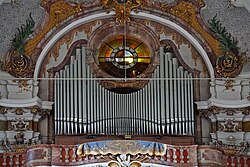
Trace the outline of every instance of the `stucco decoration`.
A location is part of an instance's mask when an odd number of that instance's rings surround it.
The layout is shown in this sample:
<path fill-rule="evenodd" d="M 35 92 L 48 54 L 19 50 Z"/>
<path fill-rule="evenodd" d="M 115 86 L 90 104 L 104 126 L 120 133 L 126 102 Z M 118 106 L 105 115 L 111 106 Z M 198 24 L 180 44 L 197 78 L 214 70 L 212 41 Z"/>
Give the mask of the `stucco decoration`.
<path fill-rule="evenodd" d="M 11 60 L 7 62 L 5 68 L 6 66 L 6 71 L 8 72 L 12 75 L 16 77 L 25 77 L 28 73 L 32 71 L 32 62 L 30 58 L 28 56 L 20 54 L 14 51 L 9 53 L 11 54 Z"/>
<path fill-rule="evenodd" d="M 236 7 L 230 6 L 230 4 L 229 0 L 219 0 L 221 1 L 215 0 L 205 0 L 206 2 L 206 6 L 205 8 L 201 10 L 201 15 L 203 19 L 204 22 L 207 22 L 207 20 L 211 20 L 217 12 L 217 19 L 221 21 L 222 25 L 226 27 L 228 31 L 228 32 L 232 34 L 232 36 L 236 37 L 238 41 L 238 45 L 240 49 L 239 51 L 242 52 L 246 52 L 247 57 L 248 56 L 250 55 L 250 49 L 249 51 L 250 45 L 250 30 L 249 32 L 250 26 L 250 13 L 243 7 Z M 243 67 L 243 72 L 245 72 L 250 71 L 249 65 L 245 64 L 246 67 Z"/>
<path fill-rule="evenodd" d="M 9 54 L 11 54 L 9 57 L 12 59 L 6 63 L 6 70 L 11 74 L 17 77 L 20 76 L 26 76 L 30 71 L 32 66 L 32 62 L 29 58 L 29 57 L 25 55 L 25 51 L 24 47 L 28 38 L 30 37 L 33 32 L 33 30 L 35 23 L 30 12 L 29 17 L 31 18 L 27 19 L 26 20 L 26 24 L 23 24 L 19 29 L 18 27 L 18 32 L 15 36 L 11 43 L 11 50 Z"/>
<path fill-rule="evenodd" d="M 225 27 L 221 24 L 220 20 L 217 20 L 217 15 L 215 15 L 212 19 L 208 21 L 209 25 L 209 27 L 214 34 L 215 34 L 218 39 L 220 43 L 220 48 L 222 52 L 221 56 L 217 58 L 216 66 L 216 70 L 217 74 L 221 77 L 231 77 L 231 78 L 235 77 L 240 73 L 244 63 L 245 53 L 240 52 L 239 49 L 238 44 L 238 40 L 229 33 Z"/>
<path fill-rule="evenodd" d="M 101 3 L 104 9 L 108 9 L 108 10 L 112 9 L 115 10 L 116 14 L 116 22 L 118 22 L 120 24 L 124 24 L 130 22 L 130 14 L 132 10 L 138 12 L 138 8 L 146 4 L 145 1 L 141 0 L 133 0 L 121 1 L 105 0 L 101 0 Z"/>
<path fill-rule="evenodd" d="M 197 146 L 188 146 L 184 147 L 180 146 L 176 146 L 155 142 L 139 140 L 105 140 L 103 141 L 95 142 L 91 142 L 79 145 L 77 149 L 77 155 L 85 157 L 94 156 L 101 156 L 104 161 L 108 162 L 107 166 L 112 167 L 132 167 L 149 166 L 147 165 L 143 165 L 143 163 L 149 163 L 158 164 L 166 166 L 178 166 L 184 163 L 188 166 L 197 166 L 197 159 L 192 157 L 197 157 Z M 87 161 L 90 163 L 92 161 Z"/>
<path fill-rule="evenodd" d="M 115 9 L 115 15 L 110 16 L 115 17 L 116 21 L 126 22 L 131 18 L 117 18 L 117 14 L 119 17 L 119 12 L 115 6 L 120 5 L 124 4 L 123 2 L 117 1 L 98 1 L 93 2 L 93 4 L 88 4 L 87 6 L 81 3 L 75 3 L 67 1 L 58 0 L 54 0 L 52 4 L 50 0 L 41 0 L 41 6 L 45 9 L 48 14 L 44 22 L 44 26 L 40 27 L 32 39 L 28 40 L 25 46 L 25 55 L 31 57 L 32 62 L 36 62 L 38 56 L 39 56 L 44 45 L 59 29 L 65 27 L 71 22 L 73 22 L 88 13 L 88 15 L 95 10 L 100 10 L 102 6 L 105 8 L 109 8 L 111 11 Z M 206 49 L 210 56 L 210 61 L 215 64 L 215 57 L 221 56 L 221 51 L 219 47 L 219 42 L 204 25 L 200 18 L 200 9 L 205 6 L 204 0 L 188 1 L 177 0 L 173 3 L 165 2 L 142 1 L 136 0 L 130 0 L 125 2 L 128 6 L 128 12 L 132 12 L 131 17 L 136 11 L 140 10 L 139 14 L 145 10 L 148 10 L 152 12 L 158 11 L 163 12 L 165 16 L 169 17 L 189 30 L 191 34 L 197 37 L 202 45 Z M 33 75 L 30 69 L 31 73 L 26 75 L 27 76 Z M 131 2 L 131 5 L 126 3 Z M 112 6 L 113 3 L 117 5 Z"/>

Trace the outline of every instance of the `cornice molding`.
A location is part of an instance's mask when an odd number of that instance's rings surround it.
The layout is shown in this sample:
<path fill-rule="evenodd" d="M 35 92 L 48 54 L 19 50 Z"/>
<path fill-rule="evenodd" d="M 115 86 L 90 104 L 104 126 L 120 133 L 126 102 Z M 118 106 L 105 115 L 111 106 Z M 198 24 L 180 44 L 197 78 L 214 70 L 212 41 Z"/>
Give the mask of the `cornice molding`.
<path fill-rule="evenodd" d="M 33 97 L 35 98 L 25 99 L 5 99 L 7 98 L 0 99 L 0 106 L 7 107 L 24 107 L 37 106 L 44 109 L 52 109 L 52 106 L 53 102 L 46 101 L 42 101 L 39 97 Z"/>
<path fill-rule="evenodd" d="M 206 101 L 204 101 L 194 102 L 197 104 L 197 108 L 200 110 L 204 109 L 208 109 L 213 106 L 224 108 L 234 108 L 232 109 L 239 108 L 243 108 L 248 107 L 250 106 L 250 102 L 246 99 L 242 100 L 226 100 L 214 98 L 211 98 Z"/>

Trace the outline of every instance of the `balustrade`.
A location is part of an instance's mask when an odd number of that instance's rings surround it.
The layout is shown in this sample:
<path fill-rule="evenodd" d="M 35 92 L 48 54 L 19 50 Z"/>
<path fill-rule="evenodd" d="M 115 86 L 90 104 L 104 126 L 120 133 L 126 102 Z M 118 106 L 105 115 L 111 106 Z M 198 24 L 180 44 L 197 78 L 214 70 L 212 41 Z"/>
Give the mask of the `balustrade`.
<path fill-rule="evenodd" d="M 242 155 L 237 156 L 233 155 L 230 155 L 226 156 L 227 163 L 227 167 L 246 167 L 250 166 L 250 157 Z"/>
<path fill-rule="evenodd" d="M 47 157 L 47 160 L 44 166 L 50 166 L 54 165 L 63 166 L 69 165 L 70 166 L 75 166 L 90 163 L 106 162 L 109 158 L 104 155 L 90 155 L 80 156 L 76 154 L 77 150 L 77 145 L 36 145 L 38 146 L 28 148 L 27 152 L 16 153 L 10 152 L 12 153 L 0 153 L 0 166 L 7 167 L 21 167 L 26 165 L 29 166 L 37 166 L 33 162 L 39 163 L 39 160 L 41 160 L 40 163 L 45 162 L 43 157 Z M 152 155 L 152 156 L 145 155 L 147 162 L 149 162 L 173 166 L 187 166 L 187 165 L 191 166 L 204 165 L 206 158 L 203 153 L 199 150 L 200 148 L 196 146 L 181 146 L 167 145 L 166 151 L 165 155 L 161 156 Z M 223 156 L 225 163 L 227 167 L 246 167 L 250 166 L 250 157 L 242 155 L 224 155 Z M 34 150 L 40 150 L 47 150 L 45 154 L 43 155 L 36 154 L 35 152 L 31 155 Z M 211 151 L 213 148 L 206 147 Z M 219 150 L 215 149 L 215 152 Z M 51 156 L 48 152 L 51 152 Z M 29 156 L 27 160 L 26 156 Z M 198 158 L 200 157 L 204 160 Z"/>
<path fill-rule="evenodd" d="M 25 162 L 24 163 L 26 153 L 24 152 L 20 153 L 16 153 L 12 152 L 13 153 L 4 153 L 0 154 L 0 166 L 5 167 L 23 167 Z"/>

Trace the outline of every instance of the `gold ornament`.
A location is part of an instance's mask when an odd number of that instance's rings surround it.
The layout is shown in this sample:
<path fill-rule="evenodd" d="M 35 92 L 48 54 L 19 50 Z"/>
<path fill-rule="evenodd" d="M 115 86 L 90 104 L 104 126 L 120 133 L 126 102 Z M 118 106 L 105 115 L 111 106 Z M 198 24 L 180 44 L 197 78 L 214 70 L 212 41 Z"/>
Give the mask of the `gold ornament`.
<path fill-rule="evenodd" d="M 223 56 L 218 57 L 216 64 L 216 71 L 219 76 L 226 78 L 233 78 L 237 76 L 241 71 L 243 67 L 244 63 L 243 61 L 244 59 L 244 54 L 246 53 L 240 53 L 237 55 L 236 55 L 233 53 L 226 53 L 226 55 L 221 55 Z"/>
<path fill-rule="evenodd" d="M 217 40 L 204 29 L 200 22 L 197 18 L 197 7 L 193 4 L 191 2 L 181 1 L 176 6 L 172 7 L 169 6 L 165 4 L 161 4 L 161 9 L 166 12 L 170 13 L 172 15 L 177 17 L 186 23 L 192 28 L 198 32 L 206 41 L 212 49 L 216 56 L 217 54 L 217 56 L 221 55 L 220 44 L 218 40 Z M 200 1 L 199 5 L 200 4 L 204 5 L 204 2 Z"/>
<path fill-rule="evenodd" d="M 29 72 L 31 72 L 32 67 L 32 63 L 30 57 L 29 57 L 25 55 L 20 54 L 14 51 L 12 52 L 10 52 L 10 61 L 6 63 L 6 67 L 5 67 L 7 72 L 8 72 L 12 75 L 16 77 L 23 77 L 27 76 Z"/>
<path fill-rule="evenodd" d="M 104 9 L 106 9 L 110 10 L 110 9 L 115 11 L 116 15 L 116 22 L 120 23 L 118 24 L 122 24 L 129 23 L 131 21 L 130 18 L 130 14 L 132 10 L 135 10 L 135 12 L 138 12 L 138 8 L 143 5 L 143 1 L 141 0 L 137 0 L 131 1 L 133 0 L 127 0 L 126 3 L 120 3 L 116 0 L 101 0 L 101 3 Z"/>
<path fill-rule="evenodd" d="M 79 4 L 74 6 L 69 5 L 69 4 L 64 1 L 61 0 L 51 4 L 51 6 L 49 6 L 49 12 L 48 10 L 49 16 L 48 20 L 46 24 L 43 28 L 41 32 L 40 32 L 32 39 L 28 41 L 25 47 L 25 54 L 31 56 L 34 50 L 39 43 L 46 35 L 51 29 L 58 26 L 61 22 L 65 20 L 69 17 L 77 13 L 82 11 L 82 9 L 80 5 Z M 43 0 L 42 5 L 48 5 L 46 4 L 50 2 L 44 1 Z"/>

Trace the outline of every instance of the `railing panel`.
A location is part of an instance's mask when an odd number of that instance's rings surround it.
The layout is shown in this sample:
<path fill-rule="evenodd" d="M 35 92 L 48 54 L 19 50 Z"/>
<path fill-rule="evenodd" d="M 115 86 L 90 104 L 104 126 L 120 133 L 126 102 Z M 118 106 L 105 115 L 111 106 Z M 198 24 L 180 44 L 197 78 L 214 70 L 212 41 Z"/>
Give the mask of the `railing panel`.
<path fill-rule="evenodd" d="M 239 167 L 237 166 L 242 167 L 249 167 L 250 165 L 250 157 L 245 156 L 241 155 L 237 156 L 233 155 L 227 155 L 229 156 L 225 156 L 227 157 L 225 158 L 227 162 L 227 167 L 231 167 L 235 166 L 233 167 Z"/>
<path fill-rule="evenodd" d="M 77 145 L 36 145 L 28 148 L 26 152 L 18 153 L 0 153 L 0 166 L 6 167 L 15 166 L 20 166 L 18 167 L 27 166 L 34 166 L 38 165 L 49 166 L 55 165 L 56 166 L 75 166 L 79 165 L 95 163 L 100 162 L 108 162 L 115 159 L 116 155 L 85 155 L 83 156 L 77 155 Z M 165 154 L 161 156 L 157 155 L 140 155 L 142 160 L 148 163 L 152 162 L 151 163 L 176 166 L 218 166 L 225 167 L 223 166 L 232 167 L 246 167 L 250 166 L 250 157 L 242 155 L 229 155 L 223 154 L 223 151 L 217 148 L 209 146 L 198 146 L 194 145 L 190 146 L 184 146 L 166 145 Z"/>
<path fill-rule="evenodd" d="M 23 161 L 26 154 L 27 153 L 21 152 L 23 153 L 16 153 L 12 152 L 14 153 L 4 153 L 0 154 L 0 166 L 7 167 L 13 166 L 14 167 L 22 167 L 23 165 Z"/>

